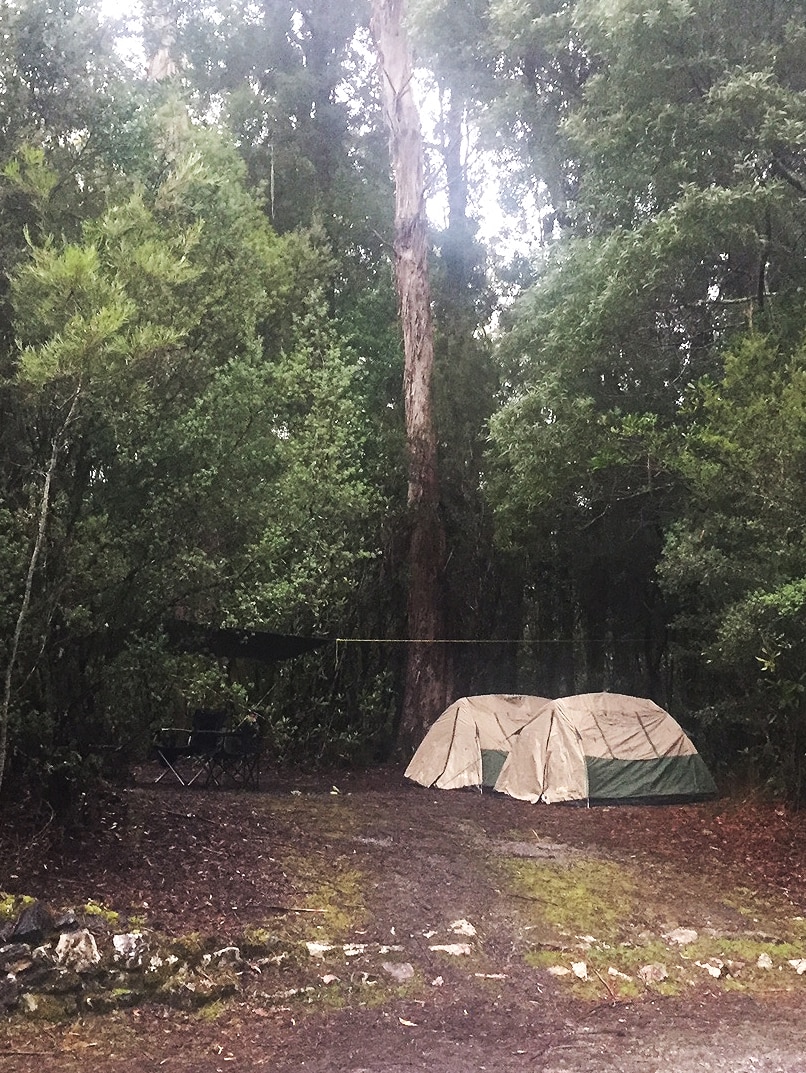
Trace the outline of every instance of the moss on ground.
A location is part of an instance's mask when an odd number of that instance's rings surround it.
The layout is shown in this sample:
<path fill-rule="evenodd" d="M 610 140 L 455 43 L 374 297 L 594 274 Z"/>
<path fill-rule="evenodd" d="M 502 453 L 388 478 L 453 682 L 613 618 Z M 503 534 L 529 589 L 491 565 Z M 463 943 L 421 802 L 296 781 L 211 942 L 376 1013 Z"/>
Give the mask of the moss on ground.
<path fill-rule="evenodd" d="M 363 903 L 365 878 L 357 868 L 338 865 L 330 874 L 315 876 L 312 888 L 305 898 L 305 907 L 316 911 L 309 919 L 320 918 L 321 922 L 314 925 L 315 931 L 325 931 L 330 942 L 347 938 L 366 921 L 366 909 Z"/>
<path fill-rule="evenodd" d="M 576 857 L 565 862 L 507 858 L 500 865 L 504 881 L 516 904 L 527 947 L 526 962 L 538 970 L 566 970 L 556 978 L 566 983 L 578 997 L 631 999 L 643 994 L 676 995 L 692 989 L 717 987 L 726 991 L 762 991 L 802 987 L 806 980 L 790 963 L 806 956 L 806 921 L 786 913 L 787 906 L 740 887 L 719 888 L 706 877 L 676 873 L 672 879 L 662 868 L 645 867 L 644 862 L 616 862 Z M 668 936 L 680 925 L 695 930 L 697 939 L 681 945 Z M 728 913 L 735 924 L 729 928 L 712 927 L 712 913 Z M 663 966 L 666 975 L 653 976 L 646 966 Z"/>
<path fill-rule="evenodd" d="M 93 900 L 90 900 L 80 907 L 80 912 L 86 916 L 98 918 L 102 920 L 111 927 L 117 926 L 120 921 L 120 914 Z"/>
<path fill-rule="evenodd" d="M 31 904 L 36 900 L 32 897 L 23 895 L 14 895 L 0 890 L 0 921 L 10 921 L 15 919 L 25 907 Z"/>
<path fill-rule="evenodd" d="M 550 925 L 559 937 L 592 933 L 605 939 L 618 938 L 624 930 L 624 921 L 633 920 L 641 904 L 641 888 L 633 876 L 619 865 L 597 860 L 581 860 L 565 864 L 549 863 L 520 859 L 505 859 L 504 866 L 514 894 L 533 904 L 523 912 L 533 918 L 536 925 Z"/>
<path fill-rule="evenodd" d="M 282 804 L 307 831 L 315 830 L 319 837 L 309 853 L 298 852 L 284 857 L 282 866 L 300 893 L 287 916 L 267 922 L 265 926 L 275 936 L 294 941 L 312 940 L 333 943 L 341 942 L 353 935 L 367 920 L 364 892 L 368 881 L 362 871 L 356 867 L 352 855 L 333 853 L 340 842 L 350 843 L 362 823 L 350 801 L 335 795 L 331 797 L 312 799 L 293 799 Z"/>

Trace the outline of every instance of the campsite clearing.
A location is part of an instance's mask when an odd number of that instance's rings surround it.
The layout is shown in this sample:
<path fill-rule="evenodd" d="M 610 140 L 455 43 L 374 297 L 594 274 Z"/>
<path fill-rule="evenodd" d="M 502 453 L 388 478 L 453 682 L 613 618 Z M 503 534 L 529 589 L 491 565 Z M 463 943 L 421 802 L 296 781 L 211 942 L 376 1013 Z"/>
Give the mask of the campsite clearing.
<path fill-rule="evenodd" d="M 685 1073 L 711 1069 L 726 1073 L 803 1073 L 806 1047 L 806 901 L 806 817 L 755 799 L 725 799 L 681 806 L 535 806 L 492 793 L 427 791 L 390 769 L 361 775 L 277 776 L 262 793 L 210 792 L 152 787 L 148 772 L 126 796 L 126 810 L 106 818 L 87 845 L 49 849 L 8 841 L 0 850 L 14 864 L 2 884 L 61 906 L 101 905 L 116 929 L 136 926 L 174 936 L 213 936 L 222 943 L 251 944 L 239 994 L 198 1009 L 143 1006 L 56 1024 L 17 1017 L 0 1026 L 0 1050 L 8 1073 L 85 1068 L 132 1073 L 163 1068 L 200 1073 L 231 1069 L 363 1073 L 586 1070 Z"/>

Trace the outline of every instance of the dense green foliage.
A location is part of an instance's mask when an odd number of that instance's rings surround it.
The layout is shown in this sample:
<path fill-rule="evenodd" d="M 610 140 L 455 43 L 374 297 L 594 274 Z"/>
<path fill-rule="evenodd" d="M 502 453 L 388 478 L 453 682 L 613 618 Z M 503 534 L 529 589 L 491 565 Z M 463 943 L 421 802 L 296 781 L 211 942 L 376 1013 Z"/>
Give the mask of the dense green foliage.
<path fill-rule="evenodd" d="M 93 0 L 28 0 L 0 6 L 0 644 L 10 777 L 35 779 L 63 803 L 101 763 L 93 744 L 142 758 L 153 728 L 199 704 L 265 708 L 279 750 L 295 758 L 352 760 L 387 755 L 396 731 L 401 646 L 332 644 L 317 655 L 279 665 L 231 665 L 172 652 L 162 627 L 175 616 L 211 625 L 365 638 L 404 637 L 407 533 L 400 346 L 389 263 L 393 198 L 363 0 L 148 2 L 140 29 L 146 59 L 169 56 L 167 78 L 154 83 L 116 48 L 122 29 L 103 22 Z M 699 733 L 699 743 L 730 765 L 743 753 L 795 800 L 805 794 L 806 684 L 798 655 L 806 642 L 806 546 L 803 535 L 806 344 L 806 4 L 801 0 L 658 0 L 409 0 L 410 23 L 433 116 L 431 189 L 444 192 L 445 226 L 432 234 L 440 477 L 448 552 L 441 572 L 448 634 L 463 641 L 513 642 L 457 649 L 455 690 L 556 694 L 608 688 L 654 696 Z M 508 257 L 484 247 L 476 226 L 494 161 L 506 206 L 534 241 Z"/>
<path fill-rule="evenodd" d="M 52 776 L 54 800 L 69 787 L 78 771 L 97 761 L 97 746 L 141 749 L 155 722 L 174 722 L 195 704 L 256 703 L 239 677 L 167 651 L 161 625 L 176 616 L 218 624 L 335 633 L 354 597 L 356 572 L 373 559 L 380 496 L 367 479 L 367 445 L 371 431 L 359 378 L 359 356 L 333 322 L 330 301 L 338 271 L 326 239 L 314 226 L 278 237 L 247 183 L 245 166 L 224 134 L 198 122 L 171 90 L 142 87 L 130 126 L 130 168 L 119 175 L 116 153 L 91 161 L 98 198 L 90 202 L 79 145 L 88 135 L 64 108 L 72 129 L 32 131 L 6 158 L 4 231 L 14 252 L 7 311 L 13 341 L 3 356 L 3 560 L 9 565 L 1 600 L 5 636 L 21 628 L 12 671 L 10 738 L 15 768 Z M 29 560 L 42 511 L 47 511 L 44 546 Z M 29 41 L 23 16 L 15 24 L 21 49 Z M 27 607 L 22 588 L 30 562 L 33 583 Z M 77 145 L 74 159 L 57 151 L 65 138 Z M 76 72 L 63 85 L 84 91 Z M 131 100 L 135 93 L 122 82 L 114 89 Z M 49 462 L 53 481 L 42 483 Z"/>
<path fill-rule="evenodd" d="M 802 704 L 796 678 L 781 662 L 779 632 L 798 648 L 796 593 L 806 568 L 787 503 L 798 478 L 797 357 L 804 316 L 804 84 L 801 64 L 804 5 L 666 2 L 649 10 L 641 3 L 582 1 L 574 5 L 491 3 L 492 26 L 511 15 L 509 44 L 498 38 L 511 82 L 530 98 L 525 125 L 511 129 L 511 143 L 546 181 L 548 243 L 538 279 L 509 313 L 502 349 L 511 390 L 494 420 L 494 493 L 504 538 L 529 557 L 535 584 L 533 617 L 538 636 L 561 638 L 563 684 L 650 692 L 690 719 L 699 711 L 720 753 L 762 747 L 773 767 L 794 753 L 792 768 L 800 771 Z M 790 791 L 800 795 L 800 774 L 783 770 Z M 771 438 L 779 443 L 779 469 L 771 467 Z M 541 127 L 539 154 L 531 122 Z"/>

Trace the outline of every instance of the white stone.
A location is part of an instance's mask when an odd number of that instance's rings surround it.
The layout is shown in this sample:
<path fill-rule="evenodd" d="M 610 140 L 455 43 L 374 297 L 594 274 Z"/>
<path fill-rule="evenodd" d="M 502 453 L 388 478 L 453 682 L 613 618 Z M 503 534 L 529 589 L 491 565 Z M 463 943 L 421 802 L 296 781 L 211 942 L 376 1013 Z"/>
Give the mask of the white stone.
<path fill-rule="evenodd" d="M 319 958 L 323 957 L 325 953 L 335 948 L 330 944 L 309 941 L 305 943 L 310 956 Z"/>
<path fill-rule="evenodd" d="M 220 966 L 231 965 L 238 965 L 242 961 L 240 949 L 237 946 L 231 945 L 213 952 L 211 959 Z"/>
<path fill-rule="evenodd" d="M 138 931 L 122 934 L 113 935 L 113 944 L 114 950 L 113 961 L 118 962 L 124 962 L 128 968 L 138 968 L 142 966 L 148 953 L 145 939 L 142 933 Z"/>
<path fill-rule="evenodd" d="M 477 934 L 477 930 L 470 922 L 465 919 L 459 919 L 452 922 L 449 926 L 451 931 L 457 934 L 469 937 L 473 937 Z"/>
<path fill-rule="evenodd" d="M 125 957 L 130 957 L 138 949 L 142 939 L 142 934 L 139 932 L 132 932 L 123 934 L 116 934 L 112 936 L 113 946 L 116 953 Z"/>
<path fill-rule="evenodd" d="M 383 962 L 381 967 L 386 974 L 390 976 L 398 983 L 402 983 L 412 979 L 415 974 L 414 966 L 410 963 L 403 963 Z"/>
<path fill-rule="evenodd" d="M 697 966 L 706 970 L 712 977 L 717 978 L 727 975 L 725 966 L 721 959 L 716 958 L 712 958 L 705 962 L 696 961 L 695 963 Z"/>
<path fill-rule="evenodd" d="M 439 944 L 430 946 L 429 950 L 437 952 L 443 952 L 453 956 L 463 956 L 471 954 L 471 948 L 470 944 L 464 943 L 456 943 L 452 944 Z"/>
<path fill-rule="evenodd" d="M 668 976 L 668 971 L 665 965 L 658 963 L 650 963 L 639 968 L 638 975 L 645 984 L 663 982 Z"/>
<path fill-rule="evenodd" d="M 56 956 L 57 962 L 80 973 L 85 972 L 97 965 L 100 960 L 100 956 L 94 936 L 88 930 L 84 929 L 79 931 L 63 933 L 60 937 L 56 949 Z"/>
<path fill-rule="evenodd" d="M 612 966 L 608 968 L 608 975 L 615 978 L 625 980 L 627 981 L 632 980 L 632 977 L 626 974 Z"/>
<path fill-rule="evenodd" d="M 663 936 L 667 941 L 681 946 L 688 945 L 698 940 L 698 933 L 695 929 L 681 927 L 673 930 L 667 933 Z"/>

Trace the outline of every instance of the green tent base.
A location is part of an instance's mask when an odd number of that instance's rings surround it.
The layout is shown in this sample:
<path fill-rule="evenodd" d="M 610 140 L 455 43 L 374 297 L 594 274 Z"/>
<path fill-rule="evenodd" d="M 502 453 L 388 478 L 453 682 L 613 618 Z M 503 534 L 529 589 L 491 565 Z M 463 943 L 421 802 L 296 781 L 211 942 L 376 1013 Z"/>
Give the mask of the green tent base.
<path fill-rule="evenodd" d="M 508 754 L 506 751 L 491 749 L 481 749 L 482 769 L 482 786 L 490 788 L 494 787 Z"/>
<path fill-rule="evenodd" d="M 717 796 L 717 787 L 701 756 L 696 754 L 644 760 L 632 760 L 585 757 L 589 801 L 655 800 L 697 800 Z"/>

